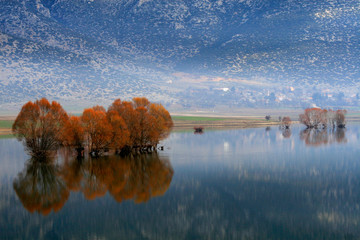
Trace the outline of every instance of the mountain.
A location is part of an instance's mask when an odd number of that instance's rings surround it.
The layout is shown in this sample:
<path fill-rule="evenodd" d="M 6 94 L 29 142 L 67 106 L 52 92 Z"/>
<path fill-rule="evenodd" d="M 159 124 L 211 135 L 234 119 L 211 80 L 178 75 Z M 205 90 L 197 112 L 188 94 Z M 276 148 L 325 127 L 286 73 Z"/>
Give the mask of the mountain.
<path fill-rule="evenodd" d="M 291 106 L 301 106 L 315 102 L 319 105 L 357 105 L 359 100 L 360 32 L 360 2 L 353 0 L 321 0 L 317 1 L 297 0 L 274 1 L 270 0 L 194 0 L 163 1 L 155 0 L 10 0 L 0 0 L 0 104 L 4 110 L 16 108 L 25 101 L 32 100 L 43 96 L 73 105 L 81 106 L 96 103 L 108 104 L 115 98 L 129 99 L 135 96 L 146 96 L 151 100 L 161 102 L 170 107 L 192 108 L 196 107 L 213 108 L 219 105 L 231 105 L 236 107 Z"/>

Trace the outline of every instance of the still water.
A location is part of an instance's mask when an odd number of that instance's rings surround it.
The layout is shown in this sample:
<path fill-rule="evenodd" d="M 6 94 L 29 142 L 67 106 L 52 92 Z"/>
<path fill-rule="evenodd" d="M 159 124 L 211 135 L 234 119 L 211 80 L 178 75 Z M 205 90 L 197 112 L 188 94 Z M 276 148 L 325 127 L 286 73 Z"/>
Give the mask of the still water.
<path fill-rule="evenodd" d="M 360 125 L 349 125 L 345 131 L 304 131 L 302 126 L 293 126 L 291 130 L 283 131 L 275 127 L 267 128 L 206 131 L 201 135 L 190 132 L 174 132 L 163 143 L 164 151 L 132 158 L 106 157 L 96 160 L 85 159 L 81 161 L 69 156 L 66 151 L 61 151 L 52 164 L 42 164 L 31 159 L 26 153 L 22 144 L 15 139 L 0 139 L 0 239 L 360 239 Z"/>

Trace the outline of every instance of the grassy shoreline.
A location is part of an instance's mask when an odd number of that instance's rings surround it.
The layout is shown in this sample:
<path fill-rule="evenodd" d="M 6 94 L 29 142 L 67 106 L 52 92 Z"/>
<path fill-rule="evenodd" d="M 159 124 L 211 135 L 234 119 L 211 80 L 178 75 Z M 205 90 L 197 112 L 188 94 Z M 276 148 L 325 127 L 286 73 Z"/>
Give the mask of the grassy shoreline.
<path fill-rule="evenodd" d="M 11 130 L 13 122 L 15 121 L 12 120 L 0 120 L 0 137 L 1 135 L 3 139 L 5 136 L 10 137 L 12 134 L 12 130 Z"/>
<path fill-rule="evenodd" d="M 264 127 L 274 125 L 278 125 L 281 123 L 278 121 L 274 121 L 272 120 L 268 121 L 262 118 L 258 117 L 216 117 L 194 116 L 172 116 L 174 124 L 174 130 L 181 129 L 192 129 L 196 127 L 200 126 L 204 128 L 245 128 Z"/>
<path fill-rule="evenodd" d="M 192 129 L 196 126 L 200 126 L 206 129 L 207 128 L 245 128 L 264 127 L 273 125 L 277 125 L 280 123 L 277 121 L 271 121 L 273 120 L 267 121 L 258 117 L 216 117 L 194 116 L 177 116 L 172 116 L 174 124 L 174 130 Z M 0 120 L 0 136 L 11 136 L 12 134 L 11 128 L 14 121 L 12 120 Z"/>

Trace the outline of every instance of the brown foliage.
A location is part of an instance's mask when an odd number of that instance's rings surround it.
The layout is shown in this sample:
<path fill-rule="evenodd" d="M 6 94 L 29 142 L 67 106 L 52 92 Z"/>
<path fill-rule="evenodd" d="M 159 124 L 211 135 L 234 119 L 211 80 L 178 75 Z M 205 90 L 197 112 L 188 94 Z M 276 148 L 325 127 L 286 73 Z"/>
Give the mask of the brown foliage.
<path fill-rule="evenodd" d="M 32 154 L 37 156 L 44 155 L 49 150 L 55 150 L 61 142 L 62 138 L 62 130 L 68 119 L 68 116 L 60 104 L 54 101 L 50 104 L 47 99 L 43 98 L 34 102 L 34 103 L 30 101 L 23 106 L 12 127 L 13 132 L 20 141 L 24 140 L 26 146 Z"/>
<path fill-rule="evenodd" d="M 88 142 L 91 152 L 93 152 L 97 155 L 110 145 L 112 138 L 112 127 L 107 118 L 104 110 L 100 108 L 100 109 L 96 106 L 97 107 L 85 109 L 81 118 L 84 125 L 84 129 L 88 137 Z"/>
<path fill-rule="evenodd" d="M 134 148 L 141 149 L 150 149 L 156 146 L 160 141 L 168 136 L 171 130 L 173 123 L 169 113 L 161 104 L 154 104 L 145 98 L 134 98 L 132 102 L 122 101 L 118 99 L 114 101 L 107 111 L 101 106 L 96 106 L 84 110 L 81 117 L 72 116 L 70 119 L 57 101 L 50 103 L 44 98 L 33 103 L 31 101 L 24 105 L 13 126 L 13 132 L 17 135 L 20 140 L 25 140 L 26 146 L 33 151 L 34 155 L 38 156 L 50 150 L 56 150 L 60 143 L 66 146 L 75 147 L 78 151 L 80 157 L 86 144 L 92 154 L 98 155 L 109 148 L 113 148 L 118 152 L 123 148 L 129 149 Z"/>
<path fill-rule="evenodd" d="M 300 114 L 299 117 L 300 122 L 307 126 L 309 128 L 323 128 L 327 126 L 327 110 L 323 109 L 315 108 L 308 108 L 307 110 L 306 108 L 304 114 Z"/>
<path fill-rule="evenodd" d="M 112 133 L 111 146 L 117 150 L 121 149 L 129 143 L 130 135 L 126 124 L 123 118 L 115 111 L 108 111 L 107 113 L 107 117 L 109 122 L 112 127 Z"/>
<path fill-rule="evenodd" d="M 171 130 L 173 123 L 169 113 L 161 104 L 152 104 L 145 98 L 134 98 L 132 102 L 123 101 L 122 103 L 120 99 L 115 100 L 111 106 L 109 107 L 108 112 L 117 112 L 119 116 L 121 116 L 125 123 L 129 132 L 129 137 L 128 146 L 133 147 L 139 147 L 156 146 L 160 140 L 168 136 L 168 135 Z"/>
<path fill-rule="evenodd" d="M 307 126 L 307 128 L 325 128 L 329 125 L 334 128 L 336 126 L 340 128 L 344 128 L 346 123 L 345 118 L 346 110 L 339 110 L 335 111 L 316 108 L 308 108 L 307 110 L 306 108 L 304 114 L 300 114 L 299 117 L 300 122 Z"/>
<path fill-rule="evenodd" d="M 62 140 L 63 138 L 63 145 L 68 146 L 74 146 L 78 148 L 83 147 L 85 139 L 85 131 L 81 121 L 80 117 L 75 116 L 71 116 L 64 126 Z"/>
<path fill-rule="evenodd" d="M 282 126 L 286 127 L 284 128 L 289 128 L 292 122 L 290 117 L 286 116 L 288 117 L 283 117 L 282 120 Z"/>

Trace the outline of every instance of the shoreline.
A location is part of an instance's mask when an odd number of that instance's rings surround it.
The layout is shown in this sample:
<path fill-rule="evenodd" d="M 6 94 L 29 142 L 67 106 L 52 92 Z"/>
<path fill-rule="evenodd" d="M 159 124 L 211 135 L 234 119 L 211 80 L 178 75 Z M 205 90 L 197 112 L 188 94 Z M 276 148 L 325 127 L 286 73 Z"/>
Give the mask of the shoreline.
<path fill-rule="evenodd" d="M 210 129 L 223 129 L 246 128 L 254 128 L 272 126 L 276 126 L 281 124 L 281 122 L 277 121 L 268 121 L 260 119 L 253 119 L 237 118 L 233 118 L 231 119 L 228 118 L 224 119 L 211 121 L 201 120 L 180 120 L 174 119 L 173 121 L 174 123 L 173 130 L 184 130 L 189 129 L 193 130 L 195 126 L 196 127 L 202 127 L 205 129 L 203 130 Z"/>
<path fill-rule="evenodd" d="M 196 127 L 202 127 L 205 129 L 217 129 L 252 128 L 272 126 L 280 125 L 282 123 L 278 121 L 268 121 L 264 119 L 251 117 L 253 118 L 245 117 L 206 117 L 200 116 L 202 117 L 194 116 L 173 116 L 173 121 L 174 125 L 172 131 L 181 130 L 192 130 Z M 12 128 L 0 128 L 0 136 L 7 135 L 12 135 Z"/>

